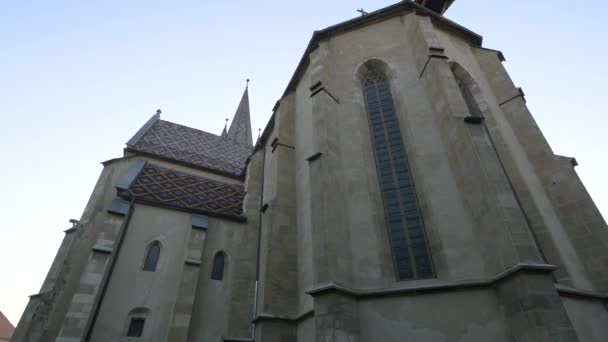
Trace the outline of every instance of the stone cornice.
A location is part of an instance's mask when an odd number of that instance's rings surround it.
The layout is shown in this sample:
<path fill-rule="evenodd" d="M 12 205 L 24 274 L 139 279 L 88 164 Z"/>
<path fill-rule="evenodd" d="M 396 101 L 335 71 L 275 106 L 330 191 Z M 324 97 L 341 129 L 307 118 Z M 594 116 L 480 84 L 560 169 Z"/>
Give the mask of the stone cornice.
<path fill-rule="evenodd" d="M 261 313 L 256 316 L 252 323 L 256 324 L 263 321 L 281 321 L 286 322 L 297 323 L 303 320 L 314 316 L 314 310 L 310 310 L 297 316 L 288 316 L 276 315 L 265 313 Z"/>
<path fill-rule="evenodd" d="M 444 281 L 435 279 L 405 282 L 398 285 L 400 286 L 380 289 L 355 289 L 333 283 L 328 283 L 320 285 L 310 290 L 306 291 L 307 294 L 314 296 L 325 293 L 332 292 L 337 292 L 356 297 L 371 297 L 376 296 L 399 295 L 417 294 L 430 292 L 434 292 L 466 289 L 470 288 L 487 287 L 491 286 L 517 273 L 525 271 L 540 272 L 553 272 L 558 266 L 547 264 L 521 263 L 506 270 L 491 278 L 456 281 Z"/>
<path fill-rule="evenodd" d="M 599 292 L 593 291 L 582 290 L 574 288 L 559 284 L 556 284 L 555 286 L 560 295 L 567 296 L 578 297 L 582 298 L 593 299 L 608 300 L 608 294 Z"/>

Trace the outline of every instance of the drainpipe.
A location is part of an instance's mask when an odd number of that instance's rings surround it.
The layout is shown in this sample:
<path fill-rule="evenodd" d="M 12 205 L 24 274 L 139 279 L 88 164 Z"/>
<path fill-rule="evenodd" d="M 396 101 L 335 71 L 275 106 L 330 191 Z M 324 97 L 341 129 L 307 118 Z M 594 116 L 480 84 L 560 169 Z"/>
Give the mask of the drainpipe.
<path fill-rule="evenodd" d="M 266 149 L 263 145 L 262 175 L 260 199 L 259 217 L 258 236 L 257 246 L 256 267 L 256 275 L 254 295 L 253 320 L 252 318 L 252 334 L 251 341 L 255 342 L 255 338 L 256 326 L 255 322 L 256 318 L 258 303 L 259 277 L 260 271 L 261 237 L 262 228 L 263 214 L 262 208 L 264 204 L 264 190 L 265 168 L 265 161 Z"/>
<path fill-rule="evenodd" d="M 83 341 L 85 342 L 89 342 L 93 331 L 93 329 L 106 293 L 108 285 L 117 262 L 119 253 L 129 224 L 134 210 L 134 199 L 131 199 L 129 208 L 120 230 L 118 239 L 114 249 L 114 253 L 110 262 L 109 268 L 104 277 L 102 287 L 95 305 L 93 309 L 93 313 L 85 329 L 85 335 Z"/>

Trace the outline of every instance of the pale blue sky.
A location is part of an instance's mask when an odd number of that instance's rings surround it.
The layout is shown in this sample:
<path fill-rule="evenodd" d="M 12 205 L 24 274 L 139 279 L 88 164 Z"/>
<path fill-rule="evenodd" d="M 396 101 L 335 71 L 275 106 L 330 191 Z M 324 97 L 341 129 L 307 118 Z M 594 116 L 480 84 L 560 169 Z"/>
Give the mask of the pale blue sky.
<path fill-rule="evenodd" d="M 70 218 L 79 218 L 101 169 L 101 161 L 121 156 L 124 144 L 157 109 L 162 108 L 164 119 L 220 134 L 225 118 L 234 115 L 247 78 L 251 78 L 250 97 L 254 135 L 265 126 L 275 102 L 283 92 L 307 44 L 312 32 L 357 16 L 356 8 L 372 11 L 397 1 L 347 0 L 294 2 L 276 1 L 237 1 L 223 2 L 201 1 L 30 1 L 0 0 L 0 113 L 1 117 L 0 152 L 3 158 L 0 176 L 2 227 L 0 238 L 0 309 L 16 325 L 29 295 L 37 293 L 62 239 Z M 556 154 L 576 157 L 580 164 L 577 170 L 602 213 L 608 217 L 608 184 L 604 175 L 608 169 L 608 137 L 605 104 L 608 75 L 605 58 L 608 53 L 606 1 L 522 1 L 457 0 L 446 16 L 484 36 L 484 46 L 503 51 L 507 59 L 506 66 L 516 84 L 526 91 L 528 105 Z"/>

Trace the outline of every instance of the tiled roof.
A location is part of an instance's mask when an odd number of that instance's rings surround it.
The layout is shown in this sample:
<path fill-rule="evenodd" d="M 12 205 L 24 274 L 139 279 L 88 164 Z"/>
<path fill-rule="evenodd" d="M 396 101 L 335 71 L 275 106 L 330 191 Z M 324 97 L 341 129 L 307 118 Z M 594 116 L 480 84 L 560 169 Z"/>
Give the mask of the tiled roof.
<path fill-rule="evenodd" d="M 253 147 L 238 142 L 231 139 L 185 126 L 158 119 L 148 127 L 144 126 L 143 130 L 127 143 L 129 149 L 151 154 L 222 172 L 234 176 L 240 176 L 245 166 L 247 158 L 252 154 Z"/>
<path fill-rule="evenodd" d="M 11 337 L 15 329 L 14 327 L 8 319 L 0 312 L 0 338 L 5 339 L 7 339 Z"/>
<path fill-rule="evenodd" d="M 179 209 L 202 212 L 208 214 L 242 219 L 244 216 L 242 210 L 244 194 L 244 187 L 240 185 L 228 184 L 219 182 L 146 163 L 142 170 L 129 187 L 129 192 L 134 199 Z"/>

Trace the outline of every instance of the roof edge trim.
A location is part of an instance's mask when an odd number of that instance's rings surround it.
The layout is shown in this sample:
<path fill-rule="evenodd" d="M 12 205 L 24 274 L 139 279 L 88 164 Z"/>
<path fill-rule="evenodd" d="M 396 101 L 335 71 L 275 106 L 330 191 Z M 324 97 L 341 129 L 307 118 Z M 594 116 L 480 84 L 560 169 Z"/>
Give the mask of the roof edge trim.
<path fill-rule="evenodd" d="M 247 222 L 247 218 L 245 215 L 237 216 L 219 213 L 215 213 L 205 210 L 188 208 L 184 208 L 164 203 L 160 203 L 140 198 L 141 199 L 135 199 L 134 202 L 136 204 L 141 204 L 161 208 L 173 210 L 186 213 L 195 214 L 224 219 L 228 220 L 242 223 Z"/>
<path fill-rule="evenodd" d="M 130 187 L 135 180 L 139 175 L 145 166 L 146 165 L 146 161 L 142 159 L 136 159 L 126 172 L 119 180 L 115 185 L 116 189 L 124 191 L 128 191 Z"/>
<path fill-rule="evenodd" d="M 444 25 L 448 28 L 452 29 L 466 37 L 475 45 L 479 47 L 482 45 L 483 37 L 464 27 L 410 0 L 405 0 L 370 13 L 366 15 L 345 21 L 341 23 L 331 26 L 319 31 L 314 32 L 304 53 L 298 64 L 294 73 L 281 97 L 282 100 L 288 93 L 294 90 L 306 67 L 309 63 L 309 54 L 316 49 L 321 41 L 342 32 L 346 32 L 368 24 L 373 21 L 392 17 L 407 12 L 414 10 L 419 14 L 424 14 L 430 16 L 434 21 Z"/>
<path fill-rule="evenodd" d="M 126 144 L 132 146 L 138 143 L 139 141 L 155 123 L 159 120 L 160 120 L 160 113 L 157 113 L 151 117 L 136 133 Z"/>

